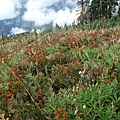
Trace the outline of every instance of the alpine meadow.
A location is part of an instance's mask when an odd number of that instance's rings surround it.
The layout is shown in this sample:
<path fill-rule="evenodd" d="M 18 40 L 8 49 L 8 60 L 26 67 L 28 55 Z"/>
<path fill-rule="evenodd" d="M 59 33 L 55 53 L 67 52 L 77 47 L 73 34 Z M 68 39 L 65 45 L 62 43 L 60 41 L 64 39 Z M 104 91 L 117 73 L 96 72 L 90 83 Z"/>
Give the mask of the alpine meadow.
<path fill-rule="evenodd" d="M 0 120 L 120 120 L 120 6 L 116 0 L 80 0 L 77 2 L 78 8 L 75 14 L 80 14 L 77 20 L 77 24 L 73 23 L 71 26 L 65 25 L 63 28 L 57 25 L 53 28 L 47 28 L 43 31 L 39 33 L 36 32 L 36 27 L 32 33 L 27 32 L 22 34 L 14 35 L 9 37 L 5 34 L 3 34 L 0 40 Z"/>

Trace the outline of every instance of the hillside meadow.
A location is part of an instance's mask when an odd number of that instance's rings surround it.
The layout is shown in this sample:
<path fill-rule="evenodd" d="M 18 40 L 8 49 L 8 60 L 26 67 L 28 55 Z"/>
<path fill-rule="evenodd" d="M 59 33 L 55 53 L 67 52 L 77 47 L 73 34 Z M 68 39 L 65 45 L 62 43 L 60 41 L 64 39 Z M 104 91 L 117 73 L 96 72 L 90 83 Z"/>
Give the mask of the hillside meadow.
<path fill-rule="evenodd" d="M 14 38 L 10 40 L 6 39 L 4 40 L 0 39 L 0 112 L 1 116 L 0 120 L 67 120 L 120 120 L 120 25 L 112 27 L 97 29 L 89 29 L 81 30 L 80 28 L 72 27 L 68 29 L 53 30 L 49 32 L 41 33 L 37 35 L 33 33 L 33 34 L 23 36 Z"/>

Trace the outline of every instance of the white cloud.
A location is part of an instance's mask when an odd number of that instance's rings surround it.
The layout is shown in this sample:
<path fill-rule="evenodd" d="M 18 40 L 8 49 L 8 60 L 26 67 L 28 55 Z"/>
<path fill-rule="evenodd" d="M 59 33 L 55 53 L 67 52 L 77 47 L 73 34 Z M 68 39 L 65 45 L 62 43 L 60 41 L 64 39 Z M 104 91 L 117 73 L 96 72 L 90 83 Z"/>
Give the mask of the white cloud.
<path fill-rule="evenodd" d="M 10 34 L 17 34 L 22 33 L 27 31 L 21 28 L 15 27 L 13 27 L 10 32 L 12 33 Z"/>
<path fill-rule="evenodd" d="M 57 24 L 60 26 L 64 27 L 65 23 L 68 25 L 71 25 L 74 20 L 75 22 L 76 17 L 76 14 L 74 10 L 73 9 L 72 13 L 70 9 L 66 7 L 65 10 L 59 10 L 57 13 L 57 15 L 54 21 L 53 22 L 53 26 L 55 26 Z"/>
<path fill-rule="evenodd" d="M 55 11 L 51 9 L 47 9 L 45 8 L 41 10 L 30 10 L 26 12 L 25 13 L 23 17 L 24 20 L 29 21 L 34 21 L 36 26 L 40 26 L 51 23 L 56 17 L 57 15 Z"/>
<path fill-rule="evenodd" d="M 76 7 L 76 4 L 78 0 L 67 0 L 66 3 L 66 5 L 68 5 Z"/>
<path fill-rule="evenodd" d="M 27 21 L 31 21 L 35 22 L 35 25 L 38 26 L 42 26 L 46 24 L 48 24 L 52 22 L 53 22 L 53 26 L 55 26 L 56 22 L 59 26 L 64 26 L 65 22 L 68 26 L 69 25 L 76 19 L 76 14 L 75 12 L 70 10 L 67 6 L 68 5 L 75 7 L 76 7 L 76 4 L 77 0 L 29 0 L 26 4 L 25 6 L 27 10 L 24 14 L 22 18 L 23 20 Z M 58 2 L 61 1 L 64 5 L 64 9 L 62 9 L 56 12 L 56 11 L 52 9 L 51 9 L 46 8 Z"/>
<path fill-rule="evenodd" d="M 26 10 L 36 10 L 40 9 L 53 5 L 55 3 L 61 1 L 59 0 L 28 0 L 25 7 L 28 9 Z"/>
<path fill-rule="evenodd" d="M 19 16 L 19 14 L 18 10 L 15 10 L 21 8 L 21 6 L 19 0 L 0 0 L 0 20 L 9 19 L 11 19 L 17 16 L 18 14 Z"/>

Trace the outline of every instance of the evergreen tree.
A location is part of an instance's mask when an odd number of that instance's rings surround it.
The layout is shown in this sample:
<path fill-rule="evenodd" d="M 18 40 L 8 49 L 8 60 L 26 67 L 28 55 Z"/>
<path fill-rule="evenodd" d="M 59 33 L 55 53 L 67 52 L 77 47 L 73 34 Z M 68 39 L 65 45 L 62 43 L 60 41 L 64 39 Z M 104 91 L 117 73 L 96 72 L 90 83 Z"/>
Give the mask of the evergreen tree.
<path fill-rule="evenodd" d="M 3 34 L 2 35 L 2 40 L 8 39 L 7 38 L 7 34 L 5 33 Z"/>
<path fill-rule="evenodd" d="M 89 17 L 90 15 L 90 21 L 94 21 L 94 20 L 99 18 L 100 16 L 100 11 L 101 13 L 100 6 L 100 0 L 92 0 L 91 4 L 88 9 Z M 98 16 L 98 14 L 99 14 L 99 15 Z"/>
<path fill-rule="evenodd" d="M 80 14 L 79 18 L 78 16 L 78 21 L 82 23 L 85 23 L 87 20 L 88 15 L 87 17 L 86 14 L 85 14 L 88 8 L 90 1 L 91 0 L 79 0 L 77 3 L 79 7 L 79 10 L 77 10 L 81 12 L 79 12 Z"/>
<path fill-rule="evenodd" d="M 62 28 L 56 23 L 54 30 L 55 29 L 58 31 Z"/>
<path fill-rule="evenodd" d="M 118 11 L 118 15 L 120 18 L 120 5 Z"/>
<path fill-rule="evenodd" d="M 107 9 L 108 7 L 107 11 L 107 15 L 109 15 L 106 17 L 110 19 L 112 16 L 112 11 L 116 10 L 115 9 L 115 6 L 118 5 L 117 1 L 115 0 L 108 0 L 107 3 Z"/>
<path fill-rule="evenodd" d="M 84 22 L 80 19 L 84 18 L 90 21 L 94 21 L 94 20 L 103 18 L 108 19 L 109 17 L 109 20 L 112 16 L 112 12 L 115 8 L 115 7 L 117 4 L 116 0 L 92 0 L 91 4 L 89 6 L 89 2 L 91 1 L 87 0 L 80 0 L 82 1 L 78 1 L 78 5 L 81 6 L 81 11 L 82 11 L 80 16 L 78 18 L 79 21 L 82 22 Z M 84 17 L 87 16 L 87 18 Z M 83 12 L 84 10 L 84 14 Z"/>

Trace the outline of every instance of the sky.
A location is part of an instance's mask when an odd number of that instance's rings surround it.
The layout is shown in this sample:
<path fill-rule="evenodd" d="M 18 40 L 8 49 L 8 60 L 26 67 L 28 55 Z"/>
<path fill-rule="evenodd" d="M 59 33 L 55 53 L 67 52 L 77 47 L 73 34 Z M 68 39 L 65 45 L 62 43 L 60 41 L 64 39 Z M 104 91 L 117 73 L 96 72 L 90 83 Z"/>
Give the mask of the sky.
<path fill-rule="evenodd" d="M 65 9 L 60 9 L 60 10 L 56 12 L 54 9 L 48 8 L 49 7 L 54 4 L 55 4 L 60 1 L 65 1 L 63 0 L 0 0 L 0 20 L 2 20 L 11 19 L 16 17 L 19 16 L 22 5 L 25 9 L 26 7 L 26 10 L 23 15 L 22 18 L 23 21 L 31 21 L 35 23 L 35 26 L 43 26 L 50 23 L 53 23 L 53 28 L 56 24 L 56 23 L 60 26 L 62 26 L 63 27 L 66 22 L 67 25 L 71 25 L 74 20 L 76 20 L 77 17 L 75 9 L 77 6 L 76 2 L 78 1 L 76 0 L 66 0 L 66 2 L 63 2 L 64 8 Z M 20 28 L 12 28 L 11 31 L 12 32 L 18 31 L 25 31 Z M 73 8 L 72 10 L 67 7 L 67 5 L 73 6 L 71 7 Z M 25 2 L 24 6 L 23 3 L 23 2 Z"/>

